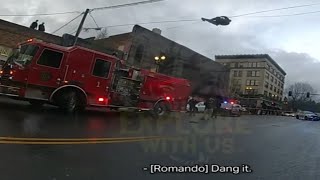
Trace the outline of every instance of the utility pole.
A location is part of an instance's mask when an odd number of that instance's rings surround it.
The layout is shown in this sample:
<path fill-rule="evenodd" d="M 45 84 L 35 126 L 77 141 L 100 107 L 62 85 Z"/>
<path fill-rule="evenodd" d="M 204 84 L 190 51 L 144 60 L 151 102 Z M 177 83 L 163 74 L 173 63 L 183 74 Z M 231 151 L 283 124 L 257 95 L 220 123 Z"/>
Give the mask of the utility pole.
<path fill-rule="evenodd" d="M 86 9 L 86 11 L 85 11 L 82 19 L 79 26 L 75 36 L 74 44 L 72 45 L 76 45 L 77 41 L 81 31 L 82 31 L 83 25 L 85 20 L 87 16 L 90 11 L 90 9 Z"/>

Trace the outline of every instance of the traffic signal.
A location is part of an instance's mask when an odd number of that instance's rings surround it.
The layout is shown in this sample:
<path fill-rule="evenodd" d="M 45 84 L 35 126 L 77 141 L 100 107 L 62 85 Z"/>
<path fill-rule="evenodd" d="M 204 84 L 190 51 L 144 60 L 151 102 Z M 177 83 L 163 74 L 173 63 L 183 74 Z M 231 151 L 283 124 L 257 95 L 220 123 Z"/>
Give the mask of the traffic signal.
<path fill-rule="evenodd" d="M 311 93 L 307 92 L 307 98 L 310 98 L 310 94 Z"/>
<path fill-rule="evenodd" d="M 288 96 L 292 96 L 292 91 L 289 91 Z"/>

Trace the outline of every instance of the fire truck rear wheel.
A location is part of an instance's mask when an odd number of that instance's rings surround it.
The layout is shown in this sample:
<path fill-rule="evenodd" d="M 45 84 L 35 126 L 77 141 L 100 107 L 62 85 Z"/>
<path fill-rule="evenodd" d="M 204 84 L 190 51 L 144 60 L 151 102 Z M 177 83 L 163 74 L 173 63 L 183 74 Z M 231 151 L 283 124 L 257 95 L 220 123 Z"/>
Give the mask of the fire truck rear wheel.
<path fill-rule="evenodd" d="M 167 116 L 169 113 L 169 111 L 170 109 L 168 104 L 164 102 L 160 102 L 158 103 L 154 106 L 153 113 L 156 118 L 163 117 Z"/>
<path fill-rule="evenodd" d="M 70 92 L 66 92 L 63 96 L 63 100 L 61 105 L 60 106 L 67 112 L 72 113 L 74 112 L 83 110 L 84 106 L 85 107 L 82 103 L 80 96 L 74 91 L 68 91 Z"/>

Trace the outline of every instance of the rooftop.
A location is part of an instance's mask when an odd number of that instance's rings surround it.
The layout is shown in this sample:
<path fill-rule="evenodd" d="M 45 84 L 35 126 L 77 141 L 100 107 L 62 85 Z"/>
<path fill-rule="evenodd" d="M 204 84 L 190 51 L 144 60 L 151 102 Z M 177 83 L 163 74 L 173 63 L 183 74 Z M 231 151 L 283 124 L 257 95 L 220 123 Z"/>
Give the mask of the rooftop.
<path fill-rule="evenodd" d="M 269 60 L 273 65 L 279 69 L 281 73 L 284 73 L 282 74 L 286 75 L 286 73 L 272 58 L 267 54 L 245 54 L 241 55 L 216 55 L 215 58 L 216 60 L 220 59 L 218 60 L 236 59 L 248 59 L 261 58 L 265 58 Z"/>

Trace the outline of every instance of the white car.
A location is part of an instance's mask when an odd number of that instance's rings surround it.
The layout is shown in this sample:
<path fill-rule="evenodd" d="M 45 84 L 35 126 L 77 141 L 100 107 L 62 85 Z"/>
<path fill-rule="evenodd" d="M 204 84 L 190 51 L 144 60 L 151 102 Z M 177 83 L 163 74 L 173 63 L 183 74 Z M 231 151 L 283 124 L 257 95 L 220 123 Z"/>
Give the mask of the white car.
<path fill-rule="evenodd" d="M 291 117 L 295 117 L 297 115 L 293 112 L 285 112 L 281 115 Z"/>
<path fill-rule="evenodd" d="M 320 119 L 318 115 L 312 112 L 308 111 L 301 111 L 296 114 L 296 119 L 310 120 L 315 121 L 319 121 Z"/>
<path fill-rule="evenodd" d="M 200 102 L 196 104 L 196 112 L 204 112 L 205 108 L 204 102 Z M 190 111 L 190 107 L 188 103 L 187 107 L 187 111 Z"/>

